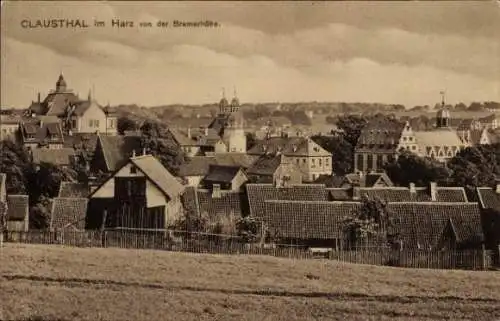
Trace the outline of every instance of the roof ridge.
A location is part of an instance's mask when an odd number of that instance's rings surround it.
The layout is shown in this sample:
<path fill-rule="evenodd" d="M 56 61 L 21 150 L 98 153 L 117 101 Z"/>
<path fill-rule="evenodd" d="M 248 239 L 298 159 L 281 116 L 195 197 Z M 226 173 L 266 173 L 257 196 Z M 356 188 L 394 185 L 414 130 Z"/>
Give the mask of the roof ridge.
<path fill-rule="evenodd" d="M 89 199 L 85 197 L 54 197 L 53 200 L 59 199 L 64 200 L 84 200 L 88 201 Z"/>
<path fill-rule="evenodd" d="M 18 197 L 24 197 L 29 198 L 29 195 L 25 194 L 8 194 L 5 196 L 9 197 L 13 196 Z"/>
<path fill-rule="evenodd" d="M 290 200 L 277 200 L 267 199 L 269 200 L 264 200 L 264 202 L 273 203 L 291 203 L 296 204 L 300 203 L 313 204 L 324 204 L 322 205 L 329 204 L 361 204 L 361 202 L 359 201 L 310 201 Z"/>
<path fill-rule="evenodd" d="M 441 205 L 446 206 L 446 205 L 450 206 L 459 205 L 472 206 L 477 205 L 480 203 L 478 202 L 446 202 L 426 201 L 421 201 L 423 202 L 415 201 L 406 201 L 404 202 L 386 202 L 389 204 L 400 204 L 419 205 Z"/>

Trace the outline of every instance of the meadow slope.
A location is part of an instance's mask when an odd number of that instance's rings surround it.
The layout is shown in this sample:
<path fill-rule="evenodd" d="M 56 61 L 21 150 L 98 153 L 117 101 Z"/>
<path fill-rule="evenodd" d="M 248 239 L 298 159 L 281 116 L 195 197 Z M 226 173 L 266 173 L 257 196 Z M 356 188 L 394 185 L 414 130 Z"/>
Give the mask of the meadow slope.
<path fill-rule="evenodd" d="M 25 320 L 36 317 L 66 320 L 259 320 L 500 320 L 500 272 L 479 272 L 405 269 L 348 264 L 325 260 L 292 260 L 261 256 L 232 256 L 176 253 L 150 250 L 84 249 L 55 246 L 5 244 L 0 251 L 0 320 Z"/>

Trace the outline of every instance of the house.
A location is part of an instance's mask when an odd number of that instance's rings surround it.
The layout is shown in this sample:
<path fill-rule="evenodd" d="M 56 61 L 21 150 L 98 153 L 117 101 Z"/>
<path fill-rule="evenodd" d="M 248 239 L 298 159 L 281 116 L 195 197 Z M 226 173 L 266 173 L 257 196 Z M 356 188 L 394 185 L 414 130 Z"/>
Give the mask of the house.
<path fill-rule="evenodd" d="M 17 139 L 16 135 L 18 131 L 20 123 L 22 122 L 22 117 L 21 117 L 17 115 L 2 115 L 4 114 L 0 115 L 0 140 L 11 139 Z"/>
<path fill-rule="evenodd" d="M 28 195 L 7 195 L 7 231 L 12 232 L 27 232 L 29 229 L 29 199 Z M 22 238 L 22 235 L 13 234 L 12 237 L 17 237 Z"/>
<path fill-rule="evenodd" d="M 221 154 L 211 154 L 208 156 L 195 156 L 191 158 L 179 168 L 178 176 L 186 180 L 186 184 L 189 186 L 199 186 L 202 180 L 209 172 L 210 165 L 233 166 L 239 166 L 246 170 L 260 157 L 243 153 L 223 153 Z"/>
<path fill-rule="evenodd" d="M 182 214 L 181 196 L 185 188 L 153 155 L 142 155 L 130 158 L 89 195 L 90 202 L 88 214 L 88 222 L 87 227 L 92 229 L 100 227 L 105 214 L 107 225 L 109 227 L 132 228 L 149 228 L 164 229 L 174 224 Z"/>
<path fill-rule="evenodd" d="M 295 164 L 289 162 L 285 156 L 282 154 L 280 155 L 266 155 L 262 156 L 256 161 L 252 165 L 246 172 L 250 180 L 254 183 L 274 183 L 278 181 L 286 182 L 289 184 L 301 184 L 303 174 Z"/>
<path fill-rule="evenodd" d="M 90 189 L 89 185 L 85 183 L 73 182 L 61 182 L 59 190 L 58 197 L 63 198 L 87 198 L 90 193 Z"/>
<path fill-rule="evenodd" d="M 491 115 L 480 118 L 479 121 L 485 128 L 494 130 L 500 127 L 500 114 L 498 113 L 492 113 Z"/>
<path fill-rule="evenodd" d="M 177 129 L 169 129 L 175 140 L 188 157 L 204 155 L 207 153 L 223 153 L 227 152 L 227 147 L 222 139 L 213 128 L 188 128 L 187 130 Z"/>
<path fill-rule="evenodd" d="M 40 94 L 38 94 L 38 101 L 31 104 L 27 110 L 27 114 L 32 115 L 38 115 L 55 116 L 60 119 L 65 132 L 94 133 L 99 132 L 114 135 L 117 131 L 117 119 L 116 115 L 97 103 L 89 94 L 86 100 L 80 99 L 72 90 L 68 89 L 66 82 L 62 73 L 57 80 L 55 90 L 50 91 L 43 101 L 40 100 Z"/>
<path fill-rule="evenodd" d="M 72 230 L 84 230 L 86 223 L 86 216 L 88 204 L 88 198 L 60 197 L 55 197 L 52 201 L 51 215 L 49 225 L 50 230 L 63 230 L 67 229 Z"/>
<path fill-rule="evenodd" d="M 248 215 L 248 202 L 245 193 L 241 191 L 222 190 L 213 192 L 212 190 L 206 189 L 202 189 L 195 187 L 187 187 L 182 197 L 182 200 L 186 215 L 195 215 L 196 217 L 200 217 L 204 216 L 210 219 L 214 219 L 219 216 L 234 215 L 237 219 Z"/>
<path fill-rule="evenodd" d="M 76 160 L 76 154 L 74 149 L 72 148 L 49 149 L 45 148 L 37 148 L 32 150 L 31 149 L 32 160 L 33 164 L 38 166 L 43 163 L 49 163 L 58 166 L 64 167 L 68 167 L 72 165 Z"/>
<path fill-rule="evenodd" d="M 428 250 L 479 248 L 484 240 L 481 224 L 479 207 L 477 203 L 388 203 L 388 210 L 394 218 L 394 229 L 402 247 L 404 248 Z M 281 200 L 265 200 L 263 211 L 259 217 L 268 229 L 270 234 L 274 240 L 283 244 L 293 244 L 305 246 L 337 248 L 348 245 L 349 239 L 343 222 L 346 217 L 356 216 L 363 204 L 355 202 L 336 202 Z"/>
<path fill-rule="evenodd" d="M 126 163 L 135 151 L 138 155 L 142 149 L 141 142 L 141 137 L 137 136 L 116 136 L 104 135 L 98 134 L 97 142 L 93 157 L 91 161 L 90 168 L 92 172 L 96 173 L 100 172 L 107 173 L 112 173 Z"/>
<path fill-rule="evenodd" d="M 388 211 L 395 216 L 395 229 L 398 234 L 403 248 L 423 249 L 430 250 L 453 249 L 479 249 L 484 242 L 484 235 L 481 223 L 481 213 L 478 203 L 453 203 L 405 202 L 403 203 L 388 203 Z"/>
<path fill-rule="evenodd" d="M 321 175 L 332 175 L 332 165 L 331 161 L 332 155 L 308 137 L 270 137 L 266 139 L 257 141 L 255 144 L 248 152 L 248 154 L 260 156 L 269 155 L 278 155 L 283 154 L 287 161 L 296 165 L 303 174 L 302 180 L 305 182 L 312 182 Z"/>
<path fill-rule="evenodd" d="M 31 150 L 39 148 L 47 148 L 53 150 L 63 148 L 64 142 L 64 138 L 61 124 L 57 122 L 48 122 L 36 119 L 24 121 L 20 124 L 19 136 L 23 145 L 27 148 Z"/>
<path fill-rule="evenodd" d="M 208 174 L 204 177 L 203 181 L 203 185 L 207 188 L 215 190 L 218 189 L 237 191 L 248 181 L 248 177 L 240 166 L 209 165 Z"/>
<path fill-rule="evenodd" d="M 415 138 L 415 134 L 408 122 L 402 122 L 395 119 L 389 118 L 383 115 L 378 115 L 371 120 L 362 130 L 355 148 L 354 159 L 354 167 L 355 171 L 365 173 L 382 171 L 385 164 L 397 158 L 399 152 L 405 150 L 413 152 L 418 152 L 418 146 Z"/>

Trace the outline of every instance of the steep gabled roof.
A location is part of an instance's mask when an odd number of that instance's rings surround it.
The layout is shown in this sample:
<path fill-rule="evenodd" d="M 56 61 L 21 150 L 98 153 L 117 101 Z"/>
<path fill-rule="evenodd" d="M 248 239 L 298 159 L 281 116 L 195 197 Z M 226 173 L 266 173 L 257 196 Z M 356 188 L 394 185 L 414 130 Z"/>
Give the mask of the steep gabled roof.
<path fill-rule="evenodd" d="M 395 119 L 391 119 L 385 116 L 378 116 L 371 120 L 362 130 L 356 146 L 356 151 L 376 151 L 395 152 L 404 129 L 405 123 Z"/>
<path fill-rule="evenodd" d="M 7 214 L 7 221 L 18 221 L 28 219 L 29 215 L 29 195 L 7 195 L 7 207 L 8 205 Z"/>
<path fill-rule="evenodd" d="M 131 162 L 145 174 L 149 180 L 153 182 L 163 193 L 171 199 L 175 199 L 177 197 L 181 195 L 184 190 L 184 186 L 160 163 L 161 162 L 151 155 L 146 155 L 130 158 L 130 162 Z"/>
<path fill-rule="evenodd" d="M 57 197 L 52 200 L 52 207 L 50 225 L 50 229 L 58 229 L 71 228 L 79 230 L 83 230 L 85 228 L 86 212 L 87 212 L 88 200 L 87 198 L 65 198 Z"/>
<path fill-rule="evenodd" d="M 140 152 L 141 146 L 141 137 L 135 136 L 122 136 L 102 135 L 98 135 L 98 144 L 101 146 L 106 166 L 108 171 L 113 171 L 123 166 L 133 154 L 133 151 Z"/>

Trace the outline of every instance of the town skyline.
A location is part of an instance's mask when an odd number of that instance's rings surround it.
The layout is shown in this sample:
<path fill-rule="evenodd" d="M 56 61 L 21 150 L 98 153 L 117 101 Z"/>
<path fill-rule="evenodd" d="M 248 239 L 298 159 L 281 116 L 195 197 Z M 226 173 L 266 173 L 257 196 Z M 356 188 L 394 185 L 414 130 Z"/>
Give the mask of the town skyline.
<path fill-rule="evenodd" d="M 446 91 L 446 99 L 450 104 L 500 100 L 500 66 L 498 50 L 500 23 L 498 17 L 498 5 L 493 2 L 415 3 L 378 4 L 356 3 L 247 3 L 210 5 L 190 3 L 149 3 L 145 6 L 135 3 L 106 2 L 68 3 L 33 3 L 5 3 L 2 12 L 2 107 L 26 108 L 39 92 L 44 96 L 54 85 L 59 73 L 63 72 L 69 87 L 83 97 L 94 87 L 93 95 L 102 103 L 154 106 L 174 104 L 204 104 L 218 102 L 224 86 L 227 96 L 232 96 L 234 86 L 242 102 L 372 102 L 404 105 L 408 108 L 418 105 L 433 105 L 440 101 L 439 91 Z M 90 21 L 120 19 L 135 21 L 181 20 L 186 21 L 212 20 L 222 24 L 219 28 L 138 29 L 118 30 L 111 28 L 28 30 L 20 25 L 22 19 L 47 19 L 61 17 Z"/>

